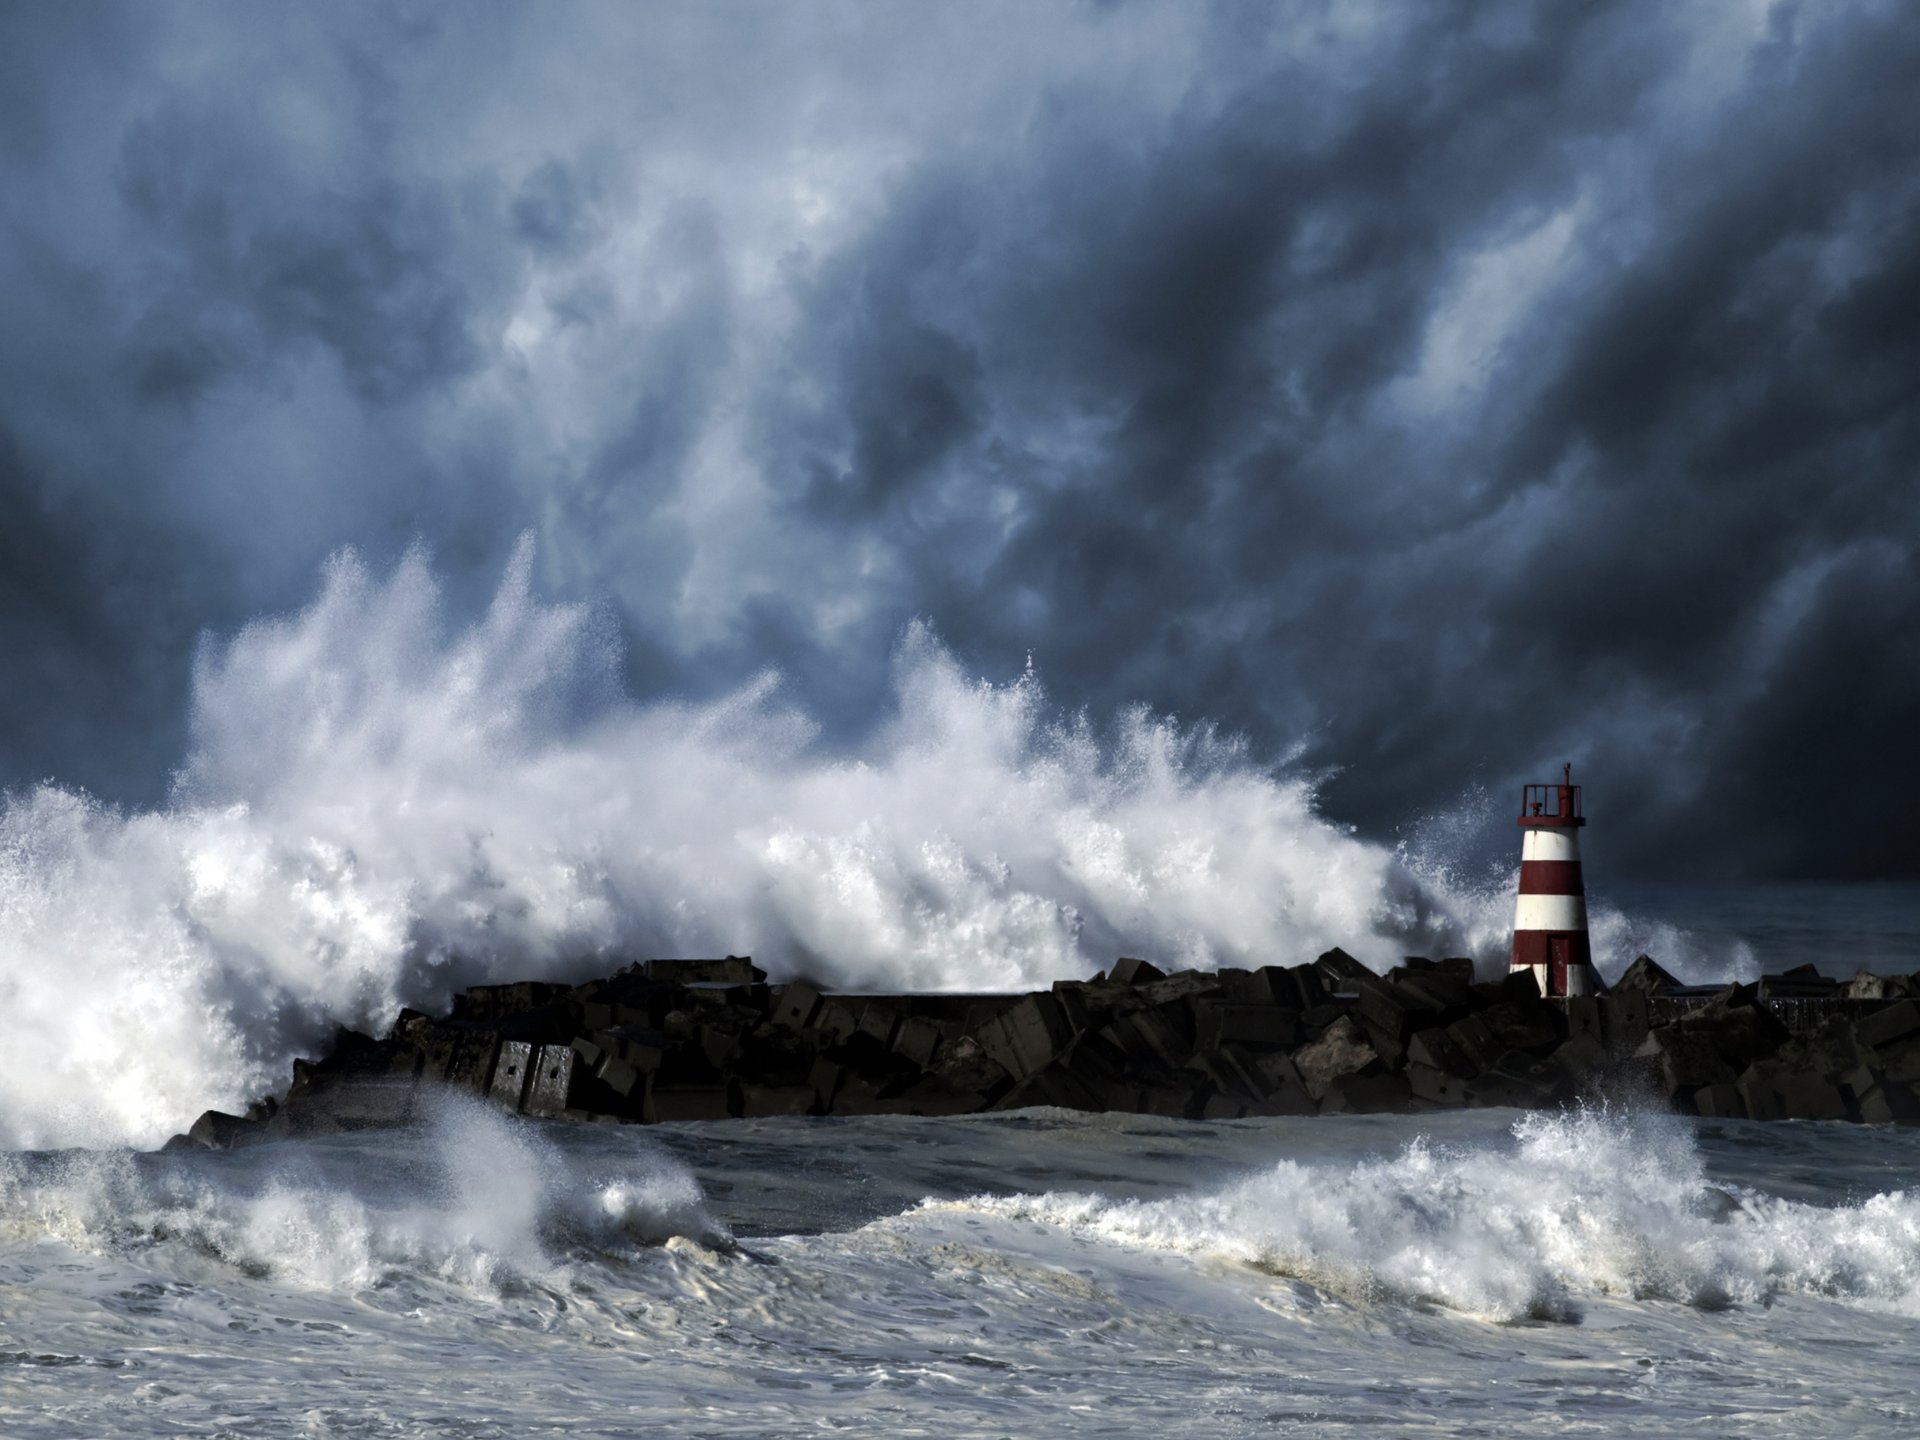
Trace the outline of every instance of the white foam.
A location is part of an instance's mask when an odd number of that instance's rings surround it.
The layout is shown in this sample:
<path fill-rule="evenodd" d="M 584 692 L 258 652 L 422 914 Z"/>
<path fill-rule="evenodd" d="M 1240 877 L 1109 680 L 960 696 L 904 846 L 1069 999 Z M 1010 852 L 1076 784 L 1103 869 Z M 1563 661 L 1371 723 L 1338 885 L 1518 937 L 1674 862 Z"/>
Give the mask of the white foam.
<path fill-rule="evenodd" d="M 161 1245 L 212 1257 L 248 1273 L 313 1288 L 366 1291 L 400 1272 L 429 1277 L 485 1293 L 532 1278 L 555 1278 L 577 1253 L 599 1258 L 680 1235 L 705 1244 L 729 1244 L 727 1229 L 709 1215 L 692 1172 L 664 1153 L 650 1153 L 598 1171 L 574 1161 L 526 1122 L 517 1122 L 482 1104 L 448 1094 L 417 1144 L 424 1163 L 419 1179 L 371 1171 L 349 1154 L 326 1158 L 289 1146 L 251 1153 L 265 1169 L 149 1159 L 124 1152 L 75 1151 L 56 1156 L 0 1156 L 0 1225 L 31 1238 L 46 1234 L 87 1253 L 129 1252 Z"/>
<path fill-rule="evenodd" d="M 1337 943 L 1384 968 L 1408 947 L 1432 954 L 1501 944 L 1502 904 L 1419 876 L 1398 856 L 1318 817 L 1310 786 L 1215 733 L 1132 710 L 1107 727 L 1053 709 L 1033 674 L 1001 686 L 967 677 L 926 628 L 914 627 L 899 647 L 892 711 L 854 754 L 831 751 L 771 675 L 719 703 L 635 705 L 621 696 L 609 627 L 588 607 L 542 605 L 529 594 L 530 547 L 523 545 L 487 615 L 465 631 L 445 633 L 435 578 L 417 553 L 381 580 L 346 553 L 329 564 L 321 596 L 304 611 L 204 645 L 195 666 L 191 748 L 170 807 L 124 814 L 52 784 L 6 798 L 0 827 L 0 1145 L 155 1143 L 208 1105 L 232 1108 L 283 1083 L 291 1056 L 321 1045 L 336 1022 L 378 1031 L 404 1003 L 437 1008 L 460 986 L 488 979 L 590 975 L 614 958 L 751 952 L 777 974 L 802 969 L 843 985 L 1015 989 L 1094 972 L 1125 952 L 1188 965 L 1295 963 Z"/>
<path fill-rule="evenodd" d="M 1763 1195 L 1742 1195 L 1736 1210 L 1708 1186 L 1684 1122 L 1588 1114 L 1526 1117 L 1515 1124 L 1513 1148 L 1441 1149 L 1418 1139 L 1392 1158 L 1358 1164 L 1285 1162 L 1220 1192 L 1152 1201 L 1119 1201 L 1085 1193 L 968 1200 L 964 1208 L 1061 1227 L 1092 1241 L 1232 1260 L 1305 1281 L 1358 1302 L 1426 1302 L 1493 1319 L 1578 1318 L 1582 1298 L 1606 1295 L 1703 1305 L 1764 1302 L 1784 1291 L 1832 1296 L 1920 1315 L 1920 1197 L 1894 1191 L 1831 1210 Z"/>

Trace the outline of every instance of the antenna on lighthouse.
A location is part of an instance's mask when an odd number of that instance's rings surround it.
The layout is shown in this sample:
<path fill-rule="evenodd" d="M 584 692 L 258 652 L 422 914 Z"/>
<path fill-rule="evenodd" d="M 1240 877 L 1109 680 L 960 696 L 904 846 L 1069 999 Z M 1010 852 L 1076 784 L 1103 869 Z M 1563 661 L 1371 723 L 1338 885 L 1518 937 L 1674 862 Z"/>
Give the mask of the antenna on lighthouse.
<path fill-rule="evenodd" d="M 1525 784 L 1518 823 L 1524 832 L 1511 961 L 1512 970 L 1530 970 L 1542 995 L 1562 997 L 1594 994 L 1599 988 L 1592 964 L 1577 832 L 1587 823 L 1582 813 L 1580 787 L 1573 784 L 1568 761 L 1560 785 Z"/>

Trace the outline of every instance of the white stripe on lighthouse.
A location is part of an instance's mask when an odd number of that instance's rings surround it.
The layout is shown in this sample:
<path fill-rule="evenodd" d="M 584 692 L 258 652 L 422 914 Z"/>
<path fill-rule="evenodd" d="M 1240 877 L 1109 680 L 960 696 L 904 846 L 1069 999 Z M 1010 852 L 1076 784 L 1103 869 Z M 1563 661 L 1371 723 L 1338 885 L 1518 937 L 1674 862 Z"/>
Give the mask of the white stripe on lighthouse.
<path fill-rule="evenodd" d="M 1587 920 L 1584 898 L 1580 896 L 1543 894 L 1520 894 L 1517 901 L 1514 925 L 1516 931 L 1572 932 L 1587 929 Z"/>
<path fill-rule="evenodd" d="M 1530 828 L 1524 831 L 1522 861 L 1564 861 L 1579 862 L 1578 831 L 1572 829 Z"/>

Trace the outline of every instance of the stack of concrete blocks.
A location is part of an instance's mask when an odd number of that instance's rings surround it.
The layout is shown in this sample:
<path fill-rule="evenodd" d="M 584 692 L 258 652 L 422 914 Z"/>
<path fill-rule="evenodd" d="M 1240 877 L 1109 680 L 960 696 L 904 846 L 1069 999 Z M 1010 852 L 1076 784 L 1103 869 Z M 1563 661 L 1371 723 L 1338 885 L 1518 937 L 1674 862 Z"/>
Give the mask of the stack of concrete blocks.
<path fill-rule="evenodd" d="M 297 1062 L 290 1090 L 238 1116 L 209 1111 L 181 1141 L 223 1148 L 263 1139 L 406 1123 L 418 1116 L 423 1086 L 462 1088 L 516 1114 L 627 1124 L 806 1115 L 948 1115 L 1041 1106 L 1210 1120 L 1491 1106 L 1540 1108 L 1606 1095 L 1712 1117 L 1920 1123 L 1920 987 L 1907 977 L 1826 981 L 1808 969 L 1718 990 L 1684 987 L 1644 956 L 1603 996 L 1543 1000 L 1529 971 L 1476 983 L 1469 960 L 1413 958 L 1382 976 L 1337 948 L 1301 965 L 1168 973 L 1141 959 L 1123 959 L 1104 974 L 1025 995 L 867 995 L 831 992 L 801 979 L 776 987 L 747 958 L 648 961 L 572 988 L 532 982 L 464 991 L 445 1018 L 406 1011 L 382 1041 L 342 1031 L 323 1060 Z"/>

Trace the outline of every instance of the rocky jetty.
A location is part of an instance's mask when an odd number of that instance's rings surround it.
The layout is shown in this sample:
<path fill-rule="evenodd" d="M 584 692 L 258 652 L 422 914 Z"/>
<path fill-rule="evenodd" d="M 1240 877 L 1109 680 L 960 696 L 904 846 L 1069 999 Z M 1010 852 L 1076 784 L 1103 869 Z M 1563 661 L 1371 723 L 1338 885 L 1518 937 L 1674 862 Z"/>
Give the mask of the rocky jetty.
<path fill-rule="evenodd" d="M 1337 948 L 1304 965 L 1167 974 L 1146 961 L 1125 958 L 1103 974 L 1028 994 L 851 995 L 799 980 L 773 987 L 749 959 L 651 960 L 575 987 L 533 982 L 470 988 L 444 1017 L 405 1011 L 383 1039 L 342 1030 L 324 1058 L 296 1062 L 290 1089 L 237 1115 L 209 1111 L 169 1144 L 225 1148 L 279 1138 L 408 1123 L 436 1087 L 463 1089 L 515 1113 L 634 1124 L 781 1115 L 959 1114 L 1042 1106 L 1206 1119 L 1500 1106 L 1555 1107 L 1608 1096 L 1658 1101 L 1700 1116 L 1920 1123 L 1920 976 L 1829 981 L 1810 968 L 1718 989 L 1682 986 L 1644 955 L 1602 996 L 1544 1000 L 1528 972 L 1475 983 L 1471 960 L 1412 958 L 1382 977 Z"/>

